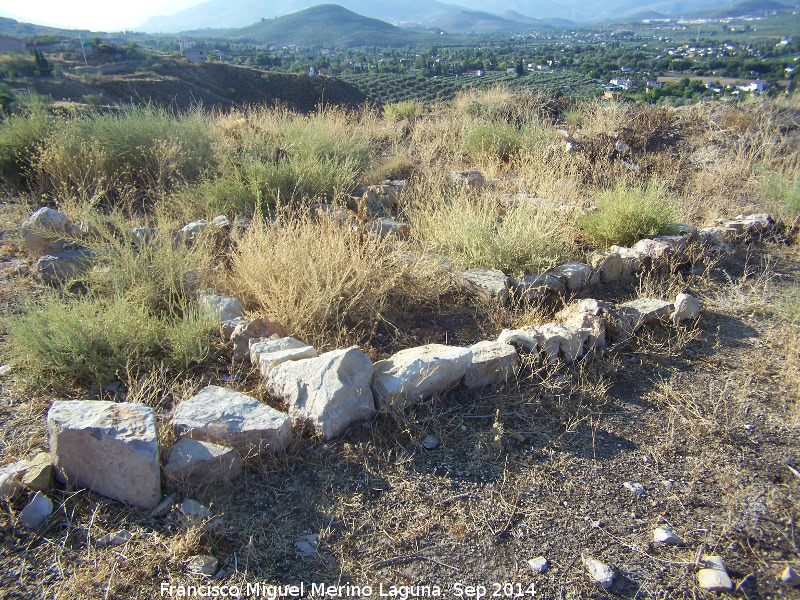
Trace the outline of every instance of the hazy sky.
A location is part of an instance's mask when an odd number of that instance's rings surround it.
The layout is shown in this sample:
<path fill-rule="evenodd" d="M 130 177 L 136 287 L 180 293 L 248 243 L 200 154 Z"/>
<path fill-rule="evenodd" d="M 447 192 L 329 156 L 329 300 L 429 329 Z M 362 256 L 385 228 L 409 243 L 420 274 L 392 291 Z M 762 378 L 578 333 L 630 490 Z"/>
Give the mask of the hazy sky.
<path fill-rule="evenodd" d="M 32 0 L 28 2 L 17 0 L 0 0 L 0 15 L 4 12 L 10 13 L 30 22 L 34 21 L 63 27 L 110 31 L 134 28 L 151 16 L 171 14 L 205 0 L 124 0 L 120 1 L 98 0 Z"/>

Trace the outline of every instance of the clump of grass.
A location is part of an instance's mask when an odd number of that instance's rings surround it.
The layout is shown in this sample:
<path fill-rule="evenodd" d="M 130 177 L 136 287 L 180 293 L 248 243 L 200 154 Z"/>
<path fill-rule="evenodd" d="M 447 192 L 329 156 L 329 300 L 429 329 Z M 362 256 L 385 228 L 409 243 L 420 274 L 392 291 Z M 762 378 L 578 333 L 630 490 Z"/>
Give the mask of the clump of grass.
<path fill-rule="evenodd" d="M 674 212 L 663 187 L 652 183 L 646 186 L 632 185 L 622 181 L 617 181 L 614 186 L 600 191 L 596 199 L 597 210 L 583 215 L 579 220 L 579 224 L 592 243 L 600 247 L 607 247 L 614 244 L 621 245 L 630 245 L 643 238 L 666 234 L 670 232 L 674 222 Z"/>
<path fill-rule="evenodd" d="M 413 285 L 405 268 L 392 259 L 390 248 L 383 240 L 330 221 L 323 217 L 316 221 L 308 210 L 295 213 L 281 208 L 274 222 L 266 223 L 256 220 L 239 242 L 235 255 L 228 285 L 239 298 L 261 313 L 280 323 L 287 332 L 316 345 L 324 347 L 353 341 L 353 333 L 367 330 L 378 314 L 397 312 L 408 306 L 437 298 L 439 286 L 435 282 Z"/>
<path fill-rule="evenodd" d="M 10 318 L 8 327 L 11 350 L 36 373 L 84 383 L 101 384 L 114 378 L 149 370 L 162 364 L 170 368 L 183 369 L 208 357 L 214 322 L 199 313 L 192 298 L 191 280 L 196 279 L 213 252 L 213 240 L 201 237 L 189 244 L 176 240 L 174 224 L 165 217 L 156 217 L 155 227 L 148 231 L 146 239 L 134 237 L 119 210 L 103 216 L 89 209 L 83 216 L 90 225 L 90 234 L 81 241 L 92 251 L 94 267 L 81 277 L 88 291 L 84 297 L 52 294 L 40 302 L 27 304 L 20 315 Z"/>
<path fill-rule="evenodd" d="M 34 178 L 33 167 L 36 162 L 44 144 L 53 130 L 55 123 L 53 118 L 48 112 L 45 98 L 34 94 L 25 94 L 20 97 L 21 109 L 0 120 L 0 175 L 12 181 L 17 185 L 29 185 Z"/>
<path fill-rule="evenodd" d="M 452 198 L 442 198 L 426 203 L 418 203 L 410 209 L 410 219 L 415 237 L 422 246 L 449 255 L 466 263 L 471 267 L 487 267 L 501 270 L 509 274 L 536 273 L 556 265 L 575 255 L 575 231 L 568 217 L 547 205 L 520 200 L 504 210 L 499 206 L 496 199 L 490 196 L 472 197 L 460 195 Z"/>
<path fill-rule="evenodd" d="M 769 174 L 762 180 L 760 192 L 762 196 L 770 204 L 778 207 L 789 215 L 794 216 L 800 215 L 800 183 L 796 180 L 792 181 L 785 177 L 775 174 Z"/>
<path fill-rule="evenodd" d="M 419 115 L 421 111 L 421 107 L 414 101 L 403 101 L 399 102 L 386 104 L 384 107 L 384 118 L 389 121 L 398 121 L 404 119 L 411 119 Z"/>
<path fill-rule="evenodd" d="M 205 115 L 199 107 L 184 113 L 175 113 L 153 105 L 126 107 L 114 112 L 91 111 L 70 120 L 62 121 L 62 127 L 47 141 L 38 166 L 43 182 L 65 195 L 87 197 L 115 196 L 119 189 L 136 189 L 143 195 L 162 192 L 181 182 L 194 180 L 214 162 L 213 141 Z"/>
<path fill-rule="evenodd" d="M 101 385 L 117 378 L 125 378 L 126 373 L 150 370 L 161 365 L 176 369 L 186 369 L 191 363 L 201 361 L 208 357 L 211 322 L 196 312 L 191 312 L 180 317 L 156 316 L 141 306 L 118 297 L 107 299 L 92 295 L 74 300 L 52 296 L 40 302 L 26 305 L 21 313 L 7 321 L 12 352 L 36 374 L 88 384 Z"/>
<path fill-rule="evenodd" d="M 522 136 L 519 130 L 510 124 L 502 122 L 492 123 L 483 123 L 479 122 L 465 132 L 462 141 L 463 150 L 476 161 L 485 158 L 493 158 L 506 161 L 519 154 L 522 147 Z"/>

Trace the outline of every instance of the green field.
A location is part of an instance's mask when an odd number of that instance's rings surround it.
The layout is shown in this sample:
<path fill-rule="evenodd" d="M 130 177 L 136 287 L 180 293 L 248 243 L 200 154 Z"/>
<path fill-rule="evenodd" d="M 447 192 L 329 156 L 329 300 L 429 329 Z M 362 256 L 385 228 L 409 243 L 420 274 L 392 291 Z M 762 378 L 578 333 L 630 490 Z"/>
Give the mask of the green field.
<path fill-rule="evenodd" d="M 414 74 L 395 74 L 391 73 L 373 74 L 343 75 L 341 79 L 353 85 L 375 102 L 384 104 L 412 100 L 428 104 L 438 101 L 450 101 L 461 91 L 485 86 L 489 87 L 501 84 L 513 91 L 525 91 L 555 96 L 580 97 L 596 94 L 602 90 L 602 85 L 580 74 L 564 72 L 558 73 L 530 73 L 520 77 L 502 72 L 489 72 L 481 76 L 453 75 L 430 78 L 420 78 Z"/>

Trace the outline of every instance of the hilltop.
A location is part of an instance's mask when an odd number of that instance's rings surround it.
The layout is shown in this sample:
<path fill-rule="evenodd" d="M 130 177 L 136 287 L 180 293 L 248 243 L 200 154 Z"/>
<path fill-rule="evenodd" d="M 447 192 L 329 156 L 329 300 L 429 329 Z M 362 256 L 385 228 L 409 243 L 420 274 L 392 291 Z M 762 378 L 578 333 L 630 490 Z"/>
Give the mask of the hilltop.
<path fill-rule="evenodd" d="M 439 17 L 430 21 L 429 25 L 437 27 L 447 32 L 464 33 L 524 32 L 533 29 L 547 29 L 551 26 L 534 19 L 517 20 L 485 12 L 475 11 L 460 11 Z"/>
<path fill-rule="evenodd" d="M 57 100 L 106 104 L 146 103 L 150 101 L 183 109 L 198 103 L 206 107 L 233 107 L 256 102 L 268 104 L 278 102 L 300 112 L 309 112 L 322 102 L 353 107 L 365 102 L 368 98 L 355 87 L 343 81 L 326 78 L 275 72 L 266 73 L 252 69 L 219 63 L 192 64 L 173 59 L 165 59 L 163 63 L 155 65 L 148 71 L 139 70 L 135 64 L 116 64 L 113 73 L 94 75 L 87 77 L 71 73 L 59 80 L 51 78 L 31 78 L 18 81 L 14 84 L 17 89 L 29 88 L 38 93 L 47 95 Z"/>
<path fill-rule="evenodd" d="M 235 40 L 250 40 L 258 43 L 293 44 L 306 46 L 319 45 L 342 48 L 368 46 L 399 47 L 423 43 L 429 36 L 398 27 L 377 19 L 365 17 L 337 5 L 325 4 L 306 9 L 299 12 L 269 20 L 263 20 L 250 26 L 226 32 L 221 38 Z"/>

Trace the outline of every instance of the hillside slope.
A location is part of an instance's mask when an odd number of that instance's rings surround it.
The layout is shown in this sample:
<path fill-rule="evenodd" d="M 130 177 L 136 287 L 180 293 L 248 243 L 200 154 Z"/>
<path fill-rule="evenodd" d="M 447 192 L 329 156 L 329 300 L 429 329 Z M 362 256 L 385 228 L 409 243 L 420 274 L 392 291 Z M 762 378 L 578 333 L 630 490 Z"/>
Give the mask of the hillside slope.
<path fill-rule="evenodd" d="M 239 106 L 252 103 L 279 103 L 302 112 L 309 112 L 321 103 L 355 107 L 366 101 L 367 97 L 355 87 L 345 82 L 322 77 L 309 77 L 283 73 L 268 73 L 219 63 L 189 64 L 177 62 L 166 63 L 155 72 L 116 73 L 88 79 L 70 74 L 65 79 L 35 78 L 14 82 L 17 89 L 28 88 L 59 100 L 85 102 L 89 96 L 92 101 L 104 104 L 153 102 L 182 109 L 201 103 L 206 108 Z"/>
<path fill-rule="evenodd" d="M 337 5 L 325 4 L 271 20 L 265 20 L 243 28 L 229 31 L 224 37 L 228 39 L 248 40 L 260 43 L 311 45 L 319 45 L 342 48 L 366 46 L 399 47 L 422 43 L 427 36 L 401 28 L 379 20 L 362 16 Z"/>
<path fill-rule="evenodd" d="M 470 33 L 519 32 L 530 31 L 534 29 L 546 29 L 551 27 L 535 19 L 528 19 L 524 22 L 489 13 L 478 11 L 460 11 L 455 13 L 444 15 L 432 20 L 428 24 L 448 32 L 459 33 Z"/>

